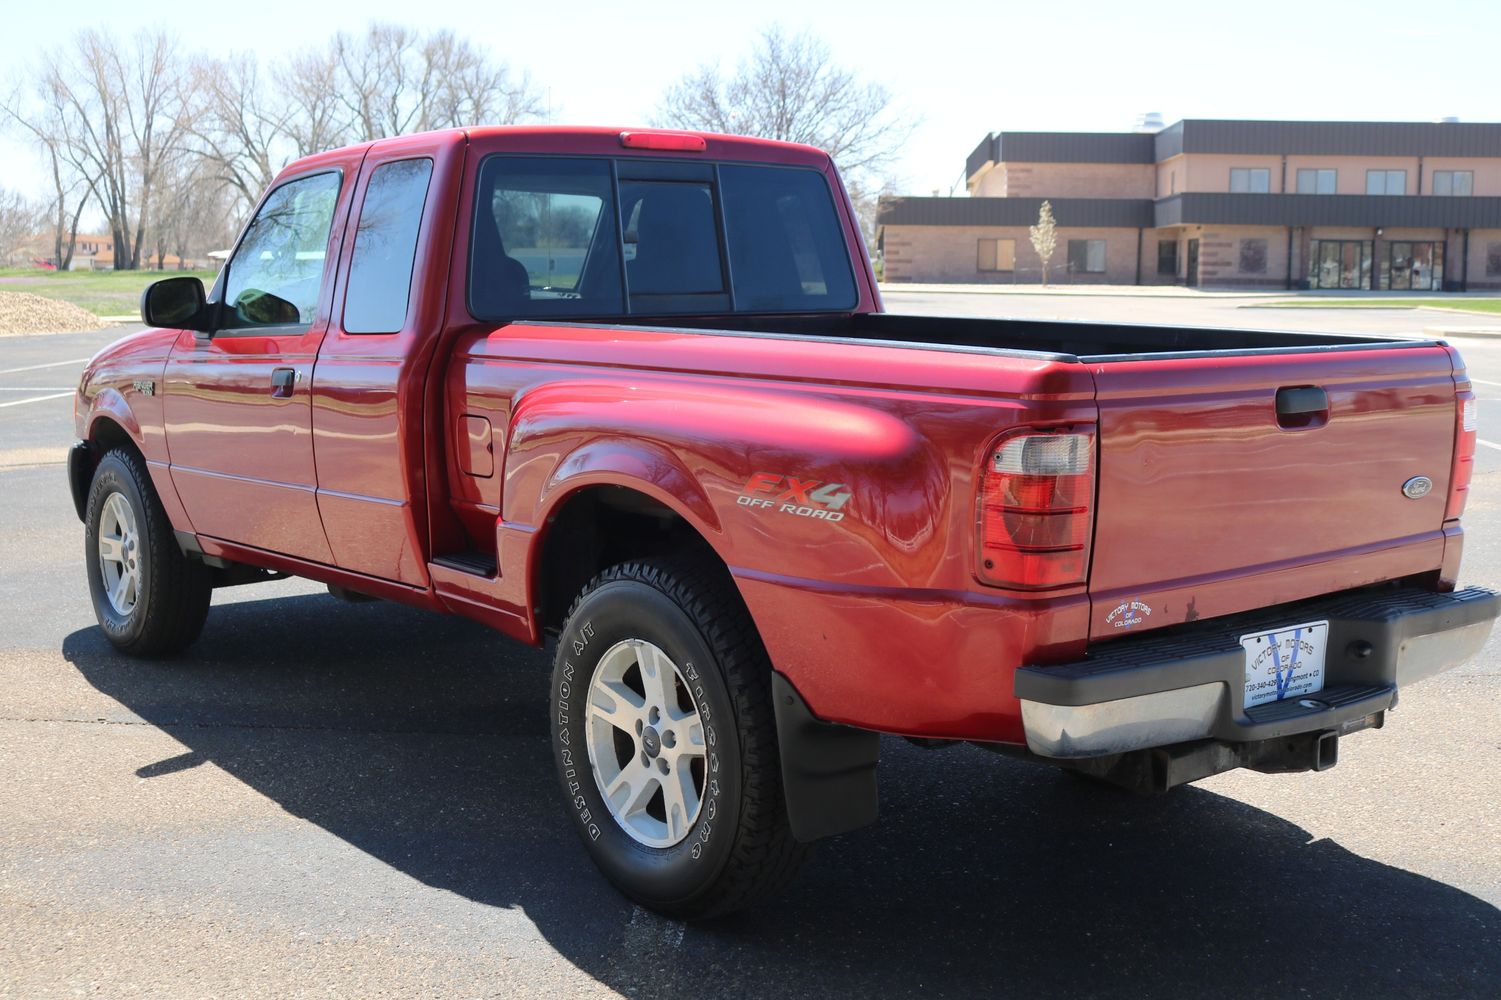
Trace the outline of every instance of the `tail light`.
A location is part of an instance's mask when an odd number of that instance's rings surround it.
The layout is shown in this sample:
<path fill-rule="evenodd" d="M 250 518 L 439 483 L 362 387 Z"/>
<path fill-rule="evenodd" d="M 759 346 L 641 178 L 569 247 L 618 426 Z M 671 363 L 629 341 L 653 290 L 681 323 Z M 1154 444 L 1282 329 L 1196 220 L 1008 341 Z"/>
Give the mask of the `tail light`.
<path fill-rule="evenodd" d="M 996 441 L 987 455 L 982 472 L 978 516 L 978 575 L 985 584 L 1017 589 L 1047 589 L 1084 583 L 1087 579 L 1095 486 L 1093 453 L 1095 433 L 1093 426 L 1048 431 L 1028 429 L 1010 433 Z"/>
<path fill-rule="evenodd" d="M 1458 392 L 1456 399 L 1456 418 L 1455 451 L 1445 514 L 1445 520 L 1451 520 L 1460 517 L 1464 509 L 1472 476 L 1477 436 L 1477 419 L 1476 400 L 1469 390 Z"/>

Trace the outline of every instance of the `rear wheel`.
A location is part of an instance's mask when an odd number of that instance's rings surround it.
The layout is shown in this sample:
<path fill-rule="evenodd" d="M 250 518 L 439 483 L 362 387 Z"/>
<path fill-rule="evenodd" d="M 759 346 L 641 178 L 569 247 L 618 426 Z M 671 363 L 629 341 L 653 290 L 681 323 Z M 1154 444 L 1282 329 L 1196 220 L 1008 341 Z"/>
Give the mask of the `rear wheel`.
<path fill-rule="evenodd" d="M 124 652 L 144 656 L 172 654 L 188 646 L 200 634 L 209 608 L 212 586 L 208 567 L 183 555 L 176 542 L 169 520 L 152 485 L 143 460 L 135 452 L 117 448 L 105 454 L 95 471 L 87 505 L 85 556 L 91 594 L 98 622 L 109 641 Z"/>
<path fill-rule="evenodd" d="M 640 904 L 674 917 L 703 917 L 743 908 L 777 892 L 793 878 L 812 849 L 793 840 L 787 820 L 770 692 L 770 666 L 753 625 L 732 584 L 711 566 L 647 561 L 622 564 L 597 576 L 574 603 L 559 639 L 553 672 L 555 758 L 571 815 L 593 860 L 620 890 Z"/>

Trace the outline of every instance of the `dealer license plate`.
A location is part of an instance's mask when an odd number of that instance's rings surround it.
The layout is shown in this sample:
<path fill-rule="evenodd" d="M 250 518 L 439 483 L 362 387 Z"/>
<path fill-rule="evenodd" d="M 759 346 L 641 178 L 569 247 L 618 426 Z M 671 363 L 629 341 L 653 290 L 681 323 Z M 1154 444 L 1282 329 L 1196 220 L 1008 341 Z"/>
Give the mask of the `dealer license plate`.
<path fill-rule="evenodd" d="M 1301 696 L 1320 691 L 1324 688 L 1328 621 L 1321 621 L 1243 635 L 1239 640 L 1245 652 L 1245 707 Z"/>

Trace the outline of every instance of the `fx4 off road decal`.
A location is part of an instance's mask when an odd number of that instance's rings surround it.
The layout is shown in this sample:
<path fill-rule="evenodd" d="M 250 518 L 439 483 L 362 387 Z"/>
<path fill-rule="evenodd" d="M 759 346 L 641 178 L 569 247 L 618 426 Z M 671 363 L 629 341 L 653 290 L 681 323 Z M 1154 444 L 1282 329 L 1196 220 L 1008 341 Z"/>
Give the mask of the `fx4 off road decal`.
<path fill-rule="evenodd" d="M 845 515 L 842 509 L 853 496 L 847 485 L 840 483 L 824 483 L 815 479 L 804 479 L 797 476 L 757 472 L 749 478 L 736 500 L 739 505 L 755 510 L 760 509 L 833 522 L 844 520 Z"/>

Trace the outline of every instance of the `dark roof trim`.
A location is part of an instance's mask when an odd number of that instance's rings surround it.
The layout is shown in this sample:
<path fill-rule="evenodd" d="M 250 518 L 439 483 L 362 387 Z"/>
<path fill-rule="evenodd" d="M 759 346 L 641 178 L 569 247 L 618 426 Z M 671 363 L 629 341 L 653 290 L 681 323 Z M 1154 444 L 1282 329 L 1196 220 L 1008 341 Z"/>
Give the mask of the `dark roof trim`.
<path fill-rule="evenodd" d="M 995 136 L 995 158 L 996 162 L 1057 163 L 1107 163 L 1150 164 L 1155 162 L 1155 135 L 1150 133 L 1081 133 L 1003 132 Z"/>
<path fill-rule="evenodd" d="M 982 170 L 995 162 L 997 145 L 996 136 L 992 133 L 988 133 L 985 137 L 969 155 L 966 160 L 966 177 L 972 179 Z"/>
<path fill-rule="evenodd" d="M 1003 132 L 988 134 L 965 161 L 969 179 L 991 163 L 1154 163 L 1185 153 L 1272 155 L 1501 157 L 1501 123 L 1342 122 L 1182 120 L 1154 134 L 1132 133 Z"/>
<path fill-rule="evenodd" d="M 1159 227 L 1185 224 L 1307 226 L 1334 226 L 1440 228 L 1501 228 L 1501 197 L 1399 196 L 1187 193 L 1160 200 L 1155 205 L 1155 225 Z"/>
<path fill-rule="evenodd" d="M 1028 226 L 1036 224 L 1043 198 L 1001 197 L 882 197 L 878 207 L 878 225 L 984 226 Z M 1119 199 L 1049 198 L 1059 228 L 1115 227 L 1148 228 L 1153 226 L 1153 204 L 1150 200 Z"/>
<path fill-rule="evenodd" d="M 1157 134 L 1156 157 L 1159 161 L 1180 153 L 1388 156 L 1431 156 L 1482 157 L 1501 156 L 1501 123 L 1236 121 L 1230 120 L 1185 120 Z"/>

